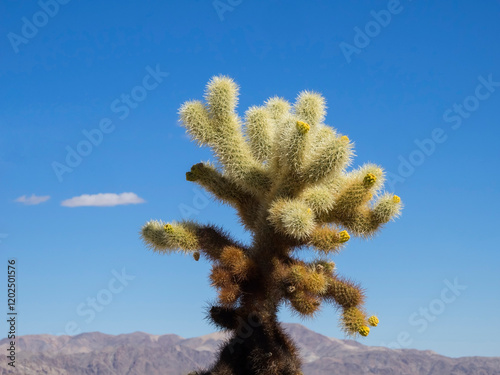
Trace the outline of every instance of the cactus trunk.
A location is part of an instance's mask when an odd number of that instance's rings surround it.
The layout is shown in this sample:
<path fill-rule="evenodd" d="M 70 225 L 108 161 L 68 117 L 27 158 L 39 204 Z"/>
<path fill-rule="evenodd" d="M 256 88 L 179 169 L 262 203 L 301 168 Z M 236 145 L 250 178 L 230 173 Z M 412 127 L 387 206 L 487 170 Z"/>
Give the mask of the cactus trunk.
<path fill-rule="evenodd" d="M 240 284 L 241 301 L 239 306 L 233 309 L 229 308 L 224 309 L 219 306 L 213 306 L 209 312 L 212 320 L 222 328 L 231 332 L 230 337 L 221 349 L 217 361 L 208 372 L 195 373 L 199 375 L 250 375 L 263 374 L 300 375 L 301 362 L 297 350 L 292 340 L 277 320 L 278 303 L 282 298 L 273 278 L 284 264 L 290 261 L 285 248 L 278 249 L 275 244 L 283 244 L 283 240 L 274 237 L 281 237 L 271 232 L 264 238 L 255 237 L 254 246 L 248 250 L 249 256 L 255 266 L 251 276 Z M 266 231 L 259 231 L 262 235 Z"/>
<path fill-rule="evenodd" d="M 221 349 L 218 359 L 209 371 L 196 373 L 200 375 L 254 375 L 258 374 L 275 375 L 299 375 L 301 366 L 298 351 L 291 339 L 281 326 L 277 320 L 277 310 L 275 306 L 274 311 L 264 310 L 253 312 L 243 307 L 237 314 L 238 325 L 229 339 Z M 267 316 L 262 319 L 256 316 Z"/>

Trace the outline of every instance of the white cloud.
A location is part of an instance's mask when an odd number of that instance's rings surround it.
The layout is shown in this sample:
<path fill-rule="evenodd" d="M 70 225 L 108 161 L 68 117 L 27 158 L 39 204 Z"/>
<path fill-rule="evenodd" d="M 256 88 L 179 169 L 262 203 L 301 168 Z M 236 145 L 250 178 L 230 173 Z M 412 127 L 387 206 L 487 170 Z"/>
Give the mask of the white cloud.
<path fill-rule="evenodd" d="M 29 198 L 25 195 L 24 195 L 16 199 L 15 202 L 19 202 L 24 204 L 27 205 L 37 205 L 46 201 L 50 199 L 50 196 L 37 196 L 33 193 Z"/>
<path fill-rule="evenodd" d="M 61 205 L 67 207 L 95 206 L 110 206 L 123 205 L 144 203 L 146 201 L 135 194 L 136 193 L 129 192 L 119 194 L 109 193 L 101 193 L 92 195 L 86 194 L 62 201 Z"/>

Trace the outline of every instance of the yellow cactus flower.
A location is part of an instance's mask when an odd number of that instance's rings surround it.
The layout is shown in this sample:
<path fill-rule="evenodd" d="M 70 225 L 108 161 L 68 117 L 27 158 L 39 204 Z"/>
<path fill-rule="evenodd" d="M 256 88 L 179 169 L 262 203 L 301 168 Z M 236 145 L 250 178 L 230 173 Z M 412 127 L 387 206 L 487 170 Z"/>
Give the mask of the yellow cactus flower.
<path fill-rule="evenodd" d="M 369 187 L 374 185 L 377 179 L 377 178 L 374 174 L 370 173 L 369 173 L 364 177 L 363 184 L 363 185 Z"/>
<path fill-rule="evenodd" d="M 297 124 L 297 129 L 303 134 L 307 133 L 310 129 L 310 125 L 302 121 L 297 121 L 296 126 Z"/>
<path fill-rule="evenodd" d="M 379 324 L 379 320 L 378 317 L 374 316 L 372 316 L 368 319 L 368 323 L 372 326 L 375 327 Z"/>
<path fill-rule="evenodd" d="M 199 261 L 200 257 L 200 253 L 197 251 L 193 253 L 193 258 L 196 260 L 194 261 Z"/>
<path fill-rule="evenodd" d="M 399 196 L 395 195 L 393 197 L 393 202 L 396 203 L 400 203 L 401 199 Z"/>
<path fill-rule="evenodd" d="M 344 135 L 340 137 L 341 140 L 345 142 L 349 142 L 350 141 L 348 136 Z"/>
<path fill-rule="evenodd" d="M 170 234 L 173 233 L 174 229 L 173 231 L 173 226 L 170 224 L 165 224 L 164 226 L 164 230 L 168 233 Z"/>
<path fill-rule="evenodd" d="M 359 334 L 365 337 L 368 336 L 369 332 L 370 332 L 370 328 L 367 326 L 363 326 L 358 330 Z"/>
<path fill-rule="evenodd" d="M 350 239 L 350 236 L 346 230 L 344 230 L 339 233 L 340 241 L 341 243 L 346 242 Z"/>

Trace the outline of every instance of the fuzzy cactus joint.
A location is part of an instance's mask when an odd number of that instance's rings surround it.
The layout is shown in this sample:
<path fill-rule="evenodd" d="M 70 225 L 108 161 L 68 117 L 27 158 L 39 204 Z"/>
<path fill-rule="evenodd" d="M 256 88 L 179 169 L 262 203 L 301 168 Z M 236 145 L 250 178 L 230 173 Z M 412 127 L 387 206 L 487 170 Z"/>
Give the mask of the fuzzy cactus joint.
<path fill-rule="evenodd" d="M 209 280 L 218 293 L 217 301 L 208 307 L 208 319 L 220 329 L 231 333 L 222 347 L 215 362 L 209 369 L 191 373 L 199 375 L 238 375 L 269 374 L 292 375 L 302 374 L 298 349 L 277 320 L 278 309 L 285 305 L 302 317 L 314 317 L 324 302 L 332 304 L 339 309 L 340 325 L 348 336 L 367 336 L 380 321 L 377 317 L 368 315 L 364 306 L 365 295 L 362 287 L 338 274 L 332 257 L 343 249 L 351 237 L 369 238 L 401 213 L 402 203 L 400 197 L 383 191 L 384 170 L 374 163 L 352 168 L 353 142 L 346 136 L 324 123 L 326 112 L 325 99 L 318 93 L 306 91 L 300 93 L 293 104 L 279 97 L 270 98 L 263 105 L 250 107 L 241 119 L 236 110 L 239 88 L 233 80 L 225 76 L 215 76 L 207 84 L 204 101 L 188 101 L 180 107 L 180 120 L 190 137 L 200 146 L 208 146 L 213 152 L 215 163 L 205 162 L 193 165 L 185 178 L 203 187 L 217 200 L 234 207 L 242 224 L 252 235 L 251 244 L 243 245 L 217 226 L 200 224 L 192 221 L 149 221 L 142 228 L 141 237 L 150 249 L 165 254 L 180 252 L 191 254 L 196 261 L 201 260 L 212 262 Z M 317 259 L 308 263 L 299 258 L 301 251 L 314 251 Z M 252 319 L 250 334 L 241 335 L 241 326 Z"/>

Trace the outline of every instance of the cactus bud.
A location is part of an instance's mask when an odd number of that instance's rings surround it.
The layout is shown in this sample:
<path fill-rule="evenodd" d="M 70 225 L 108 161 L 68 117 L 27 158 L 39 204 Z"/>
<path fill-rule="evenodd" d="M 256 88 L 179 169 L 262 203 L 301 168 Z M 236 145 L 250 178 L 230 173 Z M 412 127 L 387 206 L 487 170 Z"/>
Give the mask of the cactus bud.
<path fill-rule="evenodd" d="M 200 253 L 197 251 L 193 253 L 193 257 L 195 261 L 199 261 L 200 257 Z"/>
<path fill-rule="evenodd" d="M 164 229 L 167 233 L 172 234 L 174 232 L 173 227 L 171 224 L 165 224 L 164 227 Z"/>
<path fill-rule="evenodd" d="M 369 332 L 370 332 L 370 328 L 367 326 L 363 326 L 358 330 L 359 334 L 365 337 L 368 336 Z"/>
<path fill-rule="evenodd" d="M 371 326 L 376 327 L 378 325 L 379 321 L 379 319 L 375 316 L 371 316 L 368 320 L 368 322 Z"/>
<path fill-rule="evenodd" d="M 344 230 L 339 233 L 340 241 L 341 242 L 343 243 L 349 241 L 350 237 L 350 236 L 346 230 Z"/>
<path fill-rule="evenodd" d="M 366 187 L 370 187 L 374 185 L 377 179 L 377 178 L 374 174 L 370 173 L 369 173 L 364 177 L 363 184 Z"/>
<path fill-rule="evenodd" d="M 310 125 L 302 121 L 297 121 L 296 126 L 297 124 L 297 128 L 301 134 L 303 134 L 307 133 L 310 129 Z"/>

